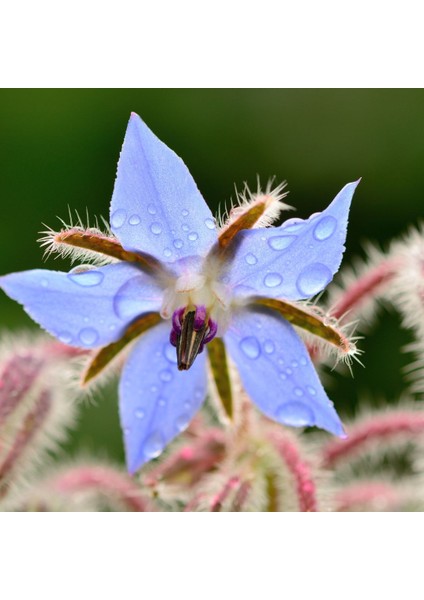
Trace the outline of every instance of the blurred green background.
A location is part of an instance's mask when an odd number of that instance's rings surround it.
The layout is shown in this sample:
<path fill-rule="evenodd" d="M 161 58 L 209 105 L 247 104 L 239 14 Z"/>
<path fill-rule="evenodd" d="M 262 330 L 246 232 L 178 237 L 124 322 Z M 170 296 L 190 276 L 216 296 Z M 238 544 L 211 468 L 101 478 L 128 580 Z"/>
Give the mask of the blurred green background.
<path fill-rule="evenodd" d="M 57 216 L 67 218 L 68 206 L 84 215 L 87 207 L 90 214 L 107 217 L 118 157 L 130 111 L 137 111 L 157 135 L 184 159 L 208 203 L 215 209 L 234 194 L 234 182 L 240 189 L 245 180 L 254 187 L 258 173 L 264 183 L 271 176 L 288 181 L 289 203 L 297 207 L 296 216 L 305 217 L 324 208 L 344 184 L 361 176 L 362 181 L 355 195 L 349 226 L 345 264 L 361 250 L 361 244 L 368 239 L 384 244 L 421 218 L 424 190 L 424 90 L 155 90 L 0 90 L 0 139 L 2 212 L 0 273 L 42 267 L 42 253 L 36 241 L 44 223 L 57 228 Z M 399 331 L 397 315 L 381 313 L 380 320 L 362 343 L 364 368 L 354 365 L 354 377 L 337 375 L 329 385 L 329 393 L 341 414 L 345 416 L 354 413 L 360 397 L 375 404 L 397 401 L 404 386 L 401 370 L 408 358 L 399 350 L 409 339 L 408 333 Z M 112 384 L 95 395 L 95 403 L 83 403 L 79 425 L 65 450 L 70 453 L 89 452 L 122 460 L 123 456 L 117 409 L 116 385 Z M 4 331 L 35 327 L 20 307 L 2 294 L 0 298 L 1 326 Z M 46 265 L 65 270 L 69 265 L 63 261 L 49 261 Z"/>

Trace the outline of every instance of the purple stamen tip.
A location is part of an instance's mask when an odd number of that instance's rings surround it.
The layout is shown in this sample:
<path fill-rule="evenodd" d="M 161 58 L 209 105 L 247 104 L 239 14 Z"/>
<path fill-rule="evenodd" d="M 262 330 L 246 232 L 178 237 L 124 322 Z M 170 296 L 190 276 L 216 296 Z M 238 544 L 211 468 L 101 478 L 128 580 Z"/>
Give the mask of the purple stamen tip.
<path fill-rule="evenodd" d="M 204 339 L 204 344 L 208 343 L 215 337 L 217 333 L 218 327 L 217 323 L 213 320 L 209 318 L 209 330 L 207 334 Z"/>
<path fill-rule="evenodd" d="M 205 323 L 207 314 L 206 311 L 206 307 L 201 305 L 202 306 L 197 306 L 195 311 L 194 322 L 193 324 L 196 331 L 200 331 L 203 327 Z"/>
<path fill-rule="evenodd" d="M 181 321 L 184 314 L 185 308 L 183 307 L 174 311 L 173 315 L 172 316 L 172 327 L 174 331 L 178 334 L 182 333 L 181 332 Z"/>
<path fill-rule="evenodd" d="M 177 346 L 178 336 L 177 331 L 176 333 L 175 329 L 172 329 L 170 333 L 170 341 L 171 345 L 175 347 Z"/>

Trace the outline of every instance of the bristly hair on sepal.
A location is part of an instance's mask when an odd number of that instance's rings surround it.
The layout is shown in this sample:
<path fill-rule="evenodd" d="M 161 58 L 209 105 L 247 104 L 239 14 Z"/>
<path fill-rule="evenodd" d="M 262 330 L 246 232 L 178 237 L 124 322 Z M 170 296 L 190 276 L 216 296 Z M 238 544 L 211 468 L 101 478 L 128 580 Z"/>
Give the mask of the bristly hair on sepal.
<path fill-rule="evenodd" d="M 287 182 L 283 182 L 273 188 L 274 178 L 270 179 L 263 191 L 258 176 L 257 181 L 257 188 L 255 192 L 250 190 L 246 182 L 241 193 L 235 188 L 236 196 L 235 202 L 231 200 L 231 207 L 226 207 L 223 213 L 218 215 L 218 219 L 219 233 L 221 234 L 244 213 L 251 210 L 255 206 L 263 206 L 263 210 L 252 228 L 269 227 L 277 220 L 283 210 L 293 210 L 295 208 L 281 201 L 289 194 L 283 191 L 286 188 Z"/>
<path fill-rule="evenodd" d="M 99 218 L 94 217 L 94 225 L 90 225 L 90 221 L 88 211 L 85 224 L 80 216 L 76 211 L 76 219 L 69 209 L 69 219 L 67 222 L 59 217 L 58 218 L 62 225 L 61 229 L 57 231 L 45 224 L 46 230 L 40 232 L 41 237 L 37 240 L 44 249 L 44 258 L 46 259 L 53 255 L 57 258 L 70 259 L 72 264 L 76 262 L 87 262 L 95 266 L 101 266 L 112 263 L 117 261 L 113 257 L 93 248 L 86 248 L 72 244 L 72 237 L 79 236 L 89 236 L 93 239 L 101 242 L 105 240 L 112 242 L 112 243 L 117 241 L 110 229 L 108 222 L 102 217 L 100 217 L 102 225 L 100 227 Z"/>

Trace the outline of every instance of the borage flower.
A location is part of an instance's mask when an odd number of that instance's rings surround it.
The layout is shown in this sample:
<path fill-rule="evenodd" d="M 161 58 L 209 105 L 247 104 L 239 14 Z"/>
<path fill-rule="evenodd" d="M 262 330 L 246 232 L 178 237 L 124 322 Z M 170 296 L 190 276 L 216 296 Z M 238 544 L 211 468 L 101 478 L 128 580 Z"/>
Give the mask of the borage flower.
<path fill-rule="evenodd" d="M 2 276 L 0 284 L 9 296 L 21 303 L 32 318 L 63 343 L 85 348 L 100 348 L 85 373 L 84 382 L 90 381 L 129 343 L 138 338 L 124 366 L 119 388 L 121 424 L 123 428 L 128 468 L 131 473 L 159 453 L 180 432 L 185 429 L 204 401 L 207 389 L 207 355 L 226 411 L 231 416 L 232 404 L 226 349 L 237 367 L 245 389 L 258 408 L 270 418 L 289 426 L 316 426 L 343 437 L 343 427 L 318 378 L 305 345 L 292 325 L 297 325 L 337 346 L 347 355 L 353 348 L 343 333 L 310 308 L 294 301 L 311 298 L 325 288 L 338 270 L 344 249 L 349 206 L 357 183 L 347 184 L 325 211 L 311 216 L 308 220 L 290 219 L 278 227 L 267 227 L 284 207 L 282 186 L 246 196 L 241 204 L 231 211 L 226 223 L 218 227 L 184 163 L 148 129 L 137 115 L 132 114 L 124 140 L 111 205 L 111 236 L 77 226 L 48 235 L 53 249 L 63 253 L 69 248 L 112 257 L 113 264 L 77 268 L 68 273 L 45 270 L 34 270 Z"/>

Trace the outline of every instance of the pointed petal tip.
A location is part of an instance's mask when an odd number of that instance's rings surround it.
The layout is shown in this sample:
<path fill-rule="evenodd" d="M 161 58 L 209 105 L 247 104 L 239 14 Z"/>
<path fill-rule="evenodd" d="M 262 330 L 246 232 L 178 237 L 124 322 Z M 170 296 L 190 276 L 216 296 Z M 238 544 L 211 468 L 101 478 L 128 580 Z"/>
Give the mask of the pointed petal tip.
<path fill-rule="evenodd" d="M 130 119 L 140 119 L 141 121 L 141 117 L 136 113 L 137 112 L 131 111 L 130 115 Z"/>

